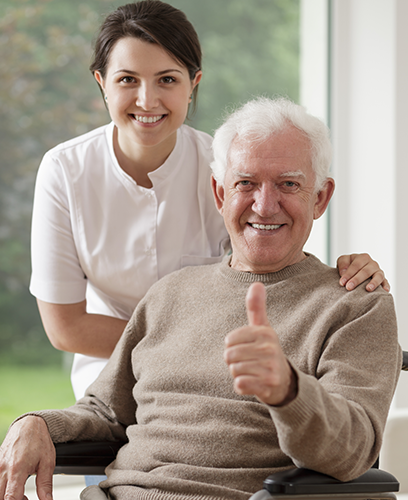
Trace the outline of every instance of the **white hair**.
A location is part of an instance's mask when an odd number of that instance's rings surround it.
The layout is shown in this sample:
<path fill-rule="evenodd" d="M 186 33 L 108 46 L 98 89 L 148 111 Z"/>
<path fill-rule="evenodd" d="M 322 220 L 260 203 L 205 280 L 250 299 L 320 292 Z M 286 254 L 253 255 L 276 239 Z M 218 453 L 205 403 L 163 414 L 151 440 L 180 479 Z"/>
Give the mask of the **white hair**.
<path fill-rule="evenodd" d="M 322 189 L 329 174 L 332 155 L 332 149 L 329 129 L 321 120 L 307 113 L 304 107 L 296 104 L 288 99 L 282 97 L 274 99 L 260 97 L 248 102 L 228 116 L 223 125 L 216 130 L 213 142 L 214 159 L 210 166 L 214 177 L 219 184 L 223 185 L 228 164 L 229 154 L 232 142 L 236 138 L 257 142 L 261 142 L 266 140 L 275 133 L 283 131 L 288 126 L 294 126 L 309 139 L 311 146 L 311 161 L 316 176 L 315 189 L 318 191 Z"/>

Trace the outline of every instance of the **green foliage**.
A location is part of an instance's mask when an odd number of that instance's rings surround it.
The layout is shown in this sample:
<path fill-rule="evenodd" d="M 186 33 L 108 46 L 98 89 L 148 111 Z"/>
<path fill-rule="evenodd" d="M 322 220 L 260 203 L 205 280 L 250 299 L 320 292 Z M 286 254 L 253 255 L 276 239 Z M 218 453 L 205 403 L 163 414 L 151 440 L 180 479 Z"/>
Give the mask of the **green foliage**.
<path fill-rule="evenodd" d="M 20 366 L 16 367 L 8 367 L 0 366 L 0 443 L 2 442 L 9 426 L 12 421 L 20 415 L 27 412 L 48 408 L 53 409 L 63 408 L 74 404 L 75 400 L 67 372 L 59 368 L 45 367 L 37 367 L 33 368 Z"/>
<path fill-rule="evenodd" d="M 27 291 L 30 274 L 30 224 L 35 174 L 42 156 L 46 150 L 62 141 L 91 129 L 106 122 L 108 118 L 96 84 L 88 71 L 92 37 L 100 22 L 98 10 L 111 10 L 111 1 L 96 1 L 85 4 L 67 1 L 29 0 L 15 2 L 0 0 L 0 50 L 2 54 L 0 61 L 0 148 L 2 152 L 0 170 L 0 363 L 61 363 L 61 354 L 51 347 L 42 328 L 35 301 Z"/>
<path fill-rule="evenodd" d="M 105 123 L 109 120 L 97 86 L 88 70 L 92 52 L 92 38 L 105 15 L 123 2 L 115 0 L 89 0 L 82 2 L 67 0 L 0 0 L 0 149 L 2 153 L 0 163 L 0 362 L 60 363 L 61 355 L 51 347 L 43 331 L 34 300 L 27 291 L 30 273 L 29 244 L 33 189 L 36 171 L 43 154 L 54 145 Z M 224 109 L 256 95 L 284 94 L 298 100 L 299 34 L 299 0 L 168 0 L 171 4 L 185 11 L 199 33 L 204 53 L 203 67 L 204 75 L 200 86 L 198 111 L 190 124 L 210 133 L 217 127 Z"/>
<path fill-rule="evenodd" d="M 193 126 L 211 133 L 218 127 L 225 109 L 233 107 L 257 95 L 285 95 L 297 101 L 299 85 L 299 0 L 237 0 L 209 1 L 171 0 L 168 2 L 184 11 L 195 27 L 199 35 L 203 50 L 203 78 L 200 84 L 199 99 L 199 110 Z"/>

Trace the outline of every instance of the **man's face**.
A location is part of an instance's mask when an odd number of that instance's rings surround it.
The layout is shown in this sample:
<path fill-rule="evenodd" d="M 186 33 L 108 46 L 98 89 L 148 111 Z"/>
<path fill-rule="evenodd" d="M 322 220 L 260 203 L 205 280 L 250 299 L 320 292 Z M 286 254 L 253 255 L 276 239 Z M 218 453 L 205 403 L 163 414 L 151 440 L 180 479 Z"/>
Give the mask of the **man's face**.
<path fill-rule="evenodd" d="M 330 178 L 321 192 L 315 192 L 315 174 L 311 164 L 310 141 L 295 128 L 288 126 L 285 130 L 260 143 L 252 145 L 250 141 L 235 139 L 231 146 L 228 165 L 223 187 L 213 179 L 213 189 L 217 207 L 222 215 L 231 240 L 233 252 L 231 266 L 238 270 L 258 273 L 275 272 L 304 259 L 303 247 L 311 231 L 313 220 L 321 216 L 324 212 L 334 190 L 334 181 Z"/>

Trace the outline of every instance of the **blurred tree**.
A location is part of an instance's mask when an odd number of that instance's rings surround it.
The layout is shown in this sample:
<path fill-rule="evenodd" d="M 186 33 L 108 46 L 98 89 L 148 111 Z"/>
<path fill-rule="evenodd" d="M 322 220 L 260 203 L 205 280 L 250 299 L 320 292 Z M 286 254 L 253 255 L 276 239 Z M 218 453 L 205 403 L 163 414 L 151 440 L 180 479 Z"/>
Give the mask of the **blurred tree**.
<path fill-rule="evenodd" d="M 225 109 L 238 105 L 257 95 L 286 95 L 297 102 L 299 93 L 299 0 L 237 0 L 211 1 L 172 0 L 168 2 L 184 11 L 195 27 L 199 35 L 203 50 L 203 78 L 200 84 L 199 99 L 199 109 L 193 125 L 199 129 L 211 133 L 219 126 Z"/>
<path fill-rule="evenodd" d="M 34 299 L 28 292 L 30 269 L 29 247 L 32 200 L 36 170 L 45 151 L 60 142 L 85 132 L 109 120 L 96 84 L 88 70 L 91 57 L 93 36 L 105 15 L 123 2 L 110 0 L 88 0 L 84 2 L 73 2 L 69 0 L 0 0 L 0 152 L 0 362 L 49 363 L 60 361 L 60 354 L 51 347 L 43 331 Z M 200 85 L 199 108 L 190 125 L 211 133 L 218 125 L 224 109 L 244 101 L 255 95 L 285 94 L 296 101 L 298 97 L 299 37 L 299 0 L 168 0 L 171 4 L 185 12 L 198 31 L 203 47 L 204 59 L 203 64 L 204 76 Z"/>
<path fill-rule="evenodd" d="M 88 67 L 91 51 L 91 39 L 99 23 L 99 15 L 96 9 L 106 2 L 94 2 L 94 10 L 90 5 L 74 4 L 70 2 L 45 0 L 10 2 L 2 0 L 0 4 L 0 48 L 2 55 L 0 63 L 0 139 L 1 160 L 0 177 L 0 359 L 2 363 L 22 362 L 26 363 L 59 362 L 61 355 L 51 347 L 43 331 L 34 298 L 28 292 L 30 269 L 29 246 L 33 189 L 36 170 L 45 151 L 60 142 L 106 122 L 108 117 L 100 98 L 95 84 L 89 74 Z"/>

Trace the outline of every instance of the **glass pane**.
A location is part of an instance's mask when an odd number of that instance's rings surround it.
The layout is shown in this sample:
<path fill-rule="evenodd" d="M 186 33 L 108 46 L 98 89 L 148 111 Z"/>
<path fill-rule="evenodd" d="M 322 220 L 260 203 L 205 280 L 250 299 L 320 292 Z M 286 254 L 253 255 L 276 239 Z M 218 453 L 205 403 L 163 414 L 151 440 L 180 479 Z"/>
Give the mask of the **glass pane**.
<path fill-rule="evenodd" d="M 298 102 L 299 90 L 299 0 L 212 0 L 208 1 L 170 0 L 169 3 L 184 11 L 195 27 L 199 35 L 203 51 L 203 78 L 200 85 L 197 116 L 193 123 L 196 128 L 212 133 L 219 124 L 225 109 L 244 102 L 255 96 L 262 94 L 270 97 L 276 94 L 285 95 Z"/>
<path fill-rule="evenodd" d="M 35 176 L 42 155 L 53 146 L 107 122 L 109 118 L 96 84 L 88 70 L 93 36 L 105 14 L 123 2 L 108 0 L 89 0 L 82 2 L 67 0 L 0 0 L 0 168 L 0 351 L 1 381 L 11 390 L 8 394 L 0 386 L 0 441 L 12 417 L 28 409 L 63 406 L 73 401 L 67 368 L 62 374 L 63 356 L 51 346 L 43 330 L 34 298 L 28 292 L 30 272 L 30 223 Z M 170 0 L 171 4 L 184 10 L 197 29 L 202 43 L 204 55 L 203 67 L 204 75 L 200 88 L 198 110 L 190 124 L 211 134 L 218 125 L 224 109 L 259 94 L 269 95 L 284 94 L 297 101 L 299 92 L 299 0 Z M 37 390 L 48 399 L 37 397 L 38 406 L 24 397 L 18 397 L 18 404 L 14 407 L 10 394 L 34 394 Z M 47 386 L 32 374 L 44 373 L 45 380 L 55 378 L 57 385 Z"/>

